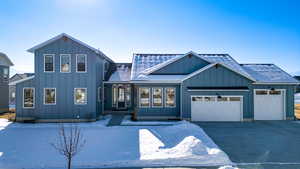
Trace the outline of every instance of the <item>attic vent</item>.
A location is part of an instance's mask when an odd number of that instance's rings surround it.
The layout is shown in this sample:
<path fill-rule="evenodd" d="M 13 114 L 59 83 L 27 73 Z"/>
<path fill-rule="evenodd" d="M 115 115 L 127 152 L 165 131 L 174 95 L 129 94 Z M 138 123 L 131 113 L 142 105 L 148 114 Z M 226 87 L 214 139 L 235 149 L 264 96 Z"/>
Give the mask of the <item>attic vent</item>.
<path fill-rule="evenodd" d="M 190 54 L 189 53 L 188 58 L 192 58 L 192 54 Z"/>
<path fill-rule="evenodd" d="M 219 66 L 219 64 L 216 64 L 215 66 L 216 70 Z"/>
<path fill-rule="evenodd" d="M 65 36 L 63 36 L 63 40 L 66 41 L 69 39 Z"/>

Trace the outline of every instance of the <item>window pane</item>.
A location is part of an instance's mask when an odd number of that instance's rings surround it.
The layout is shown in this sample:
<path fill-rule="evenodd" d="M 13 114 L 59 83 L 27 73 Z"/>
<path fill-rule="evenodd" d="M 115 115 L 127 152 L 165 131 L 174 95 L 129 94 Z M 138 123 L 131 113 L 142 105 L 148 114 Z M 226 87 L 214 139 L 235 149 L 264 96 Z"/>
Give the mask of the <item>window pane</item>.
<path fill-rule="evenodd" d="M 227 97 L 220 97 L 222 98 L 217 98 L 217 101 L 227 101 Z"/>
<path fill-rule="evenodd" d="M 140 88 L 140 106 L 143 107 L 149 107 L 150 105 L 150 89 L 148 88 Z"/>
<path fill-rule="evenodd" d="M 214 97 L 204 97 L 204 101 L 216 101 L 216 98 Z"/>
<path fill-rule="evenodd" d="M 82 55 L 77 55 L 77 71 L 80 72 L 85 72 L 86 70 L 86 55 L 80 54 Z"/>
<path fill-rule="evenodd" d="M 45 104 L 55 104 L 56 102 L 55 98 L 56 99 L 55 93 L 56 95 L 55 89 L 45 89 L 45 97 L 44 95 Z"/>
<path fill-rule="evenodd" d="M 45 72 L 50 72 L 48 71 L 53 72 L 54 70 L 54 59 L 53 55 L 45 55 L 44 60 L 45 58 L 44 63 L 45 61 L 44 69 L 45 67 Z"/>
<path fill-rule="evenodd" d="M 166 107 L 175 107 L 175 88 L 166 88 Z"/>
<path fill-rule="evenodd" d="M 3 71 L 3 76 L 5 79 L 9 78 L 9 69 L 8 68 L 4 68 Z"/>
<path fill-rule="evenodd" d="M 117 98 L 118 92 L 117 94 L 117 89 L 114 85 L 113 90 L 113 107 L 115 107 L 117 102 Z"/>
<path fill-rule="evenodd" d="M 239 97 L 229 97 L 229 101 L 240 101 L 242 99 Z"/>
<path fill-rule="evenodd" d="M 76 89 L 75 90 L 75 104 L 86 104 L 87 102 L 87 90 L 84 88 L 78 88 Z"/>
<path fill-rule="evenodd" d="M 29 108 L 34 106 L 34 89 L 30 89 L 28 88 L 29 89 L 24 89 L 23 93 L 24 97 L 23 100 L 23 104 L 24 108 Z"/>
<path fill-rule="evenodd" d="M 161 107 L 163 103 L 162 102 L 162 88 L 153 88 L 153 101 L 152 106 L 155 107 Z"/>
<path fill-rule="evenodd" d="M 70 55 L 61 55 L 61 72 L 70 72 L 70 67 L 71 69 L 70 65 L 71 63 L 71 59 Z"/>
<path fill-rule="evenodd" d="M 127 85 L 125 94 L 126 96 L 126 104 L 129 105 L 131 104 L 131 88 L 132 87 L 128 86 Z"/>
<path fill-rule="evenodd" d="M 118 101 L 120 102 L 124 102 L 125 100 L 125 89 L 121 87 L 119 87 L 118 91 L 119 89 L 119 93 L 117 94 L 119 94 Z"/>
<path fill-rule="evenodd" d="M 256 93 L 256 95 L 267 95 L 267 90 L 257 90 Z"/>
<path fill-rule="evenodd" d="M 203 101 L 203 98 L 201 97 L 192 97 L 192 101 Z"/>
<path fill-rule="evenodd" d="M 281 91 L 277 90 L 270 90 L 269 93 L 271 95 L 281 95 Z"/>

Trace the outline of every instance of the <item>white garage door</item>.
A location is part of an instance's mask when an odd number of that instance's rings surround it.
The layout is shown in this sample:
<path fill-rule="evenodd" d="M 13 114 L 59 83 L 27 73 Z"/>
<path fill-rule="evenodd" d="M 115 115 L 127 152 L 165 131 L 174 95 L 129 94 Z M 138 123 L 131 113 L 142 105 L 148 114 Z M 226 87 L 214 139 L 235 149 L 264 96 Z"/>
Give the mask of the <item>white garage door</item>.
<path fill-rule="evenodd" d="M 220 97 L 214 96 L 191 96 L 191 120 L 194 121 L 241 121 L 243 112 L 242 100 L 242 96 L 224 96 Z"/>
<path fill-rule="evenodd" d="M 254 90 L 254 120 L 284 120 L 285 115 L 284 106 L 284 90 Z"/>

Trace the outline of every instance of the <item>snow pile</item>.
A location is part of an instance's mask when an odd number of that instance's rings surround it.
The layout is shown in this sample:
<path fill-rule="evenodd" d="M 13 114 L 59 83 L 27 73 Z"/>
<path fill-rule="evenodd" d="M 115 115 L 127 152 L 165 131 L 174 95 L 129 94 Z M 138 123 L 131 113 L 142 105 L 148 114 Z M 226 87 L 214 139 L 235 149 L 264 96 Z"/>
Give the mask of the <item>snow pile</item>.
<path fill-rule="evenodd" d="M 188 122 L 177 122 L 172 125 L 164 126 L 120 126 L 106 127 L 105 125 L 109 119 L 107 116 L 104 120 L 90 123 L 78 123 L 84 137 L 86 143 L 81 152 L 74 158 L 73 165 L 74 168 L 100 168 L 135 167 L 139 167 L 198 166 L 218 166 L 233 165 L 226 154 L 209 138 L 201 128 Z M 60 156 L 56 150 L 49 144 L 57 141 L 58 124 L 31 124 L 13 123 L 8 125 L 9 122 L 1 120 L 1 126 L 5 126 L 0 132 L 0 168 L 13 169 L 23 168 L 30 169 L 50 168 L 55 169 L 60 168 L 64 168 L 66 163 L 63 156 Z"/>
<path fill-rule="evenodd" d="M 6 127 L 12 123 L 13 122 L 10 122 L 6 119 L 0 119 L 0 131 L 5 129 Z"/>
<path fill-rule="evenodd" d="M 171 125 L 178 124 L 178 121 L 132 121 L 130 116 L 125 116 L 121 124 L 122 125 L 132 125 L 132 126 L 136 125 L 145 126 L 150 125 L 148 126 L 155 125 Z"/>

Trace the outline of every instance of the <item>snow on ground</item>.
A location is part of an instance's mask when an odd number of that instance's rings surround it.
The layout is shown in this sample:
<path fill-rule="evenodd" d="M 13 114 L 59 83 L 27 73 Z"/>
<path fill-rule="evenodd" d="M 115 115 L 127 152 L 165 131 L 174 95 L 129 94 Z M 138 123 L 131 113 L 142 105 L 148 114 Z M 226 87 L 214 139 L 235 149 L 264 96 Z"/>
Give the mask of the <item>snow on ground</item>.
<path fill-rule="evenodd" d="M 175 123 L 168 126 L 122 126 L 106 127 L 108 119 L 109 118 L 95 122 L 78 124 L 86 140 L 86 144 L 83 149 L 74 159 L 73 163 L 74 167 L 91 168 L 96 167 L 100 168 L 111 167 L 143 167 L 166 166 L 204 166 L 233 165 L 227 155 L 221 150 L 217 146 L 205 133 L 200 127 L 185 121 Z M 58 124 L 53 123 L 35 124 L 10 123 L 4 120 L 0 120 L 0 168 L 10 169 L 25 168 L 60 168 L 65 167 L 65 163 L 64 159 L 49 145 L 57 140 Z"/>
<path fill-rule="evenodd" d="M 122 125 L 142 125 L 140 126 L 145 125 L 145 126 L 150 125 L 150 126 L 153 125 L 172 125 L 178 123 L 178 121 L 132 121 L 130 116 L 125 116 L 121 124 Z"/>

